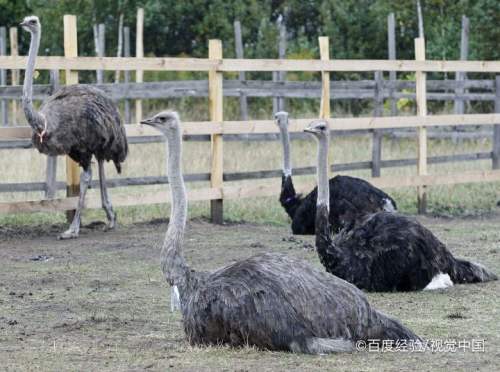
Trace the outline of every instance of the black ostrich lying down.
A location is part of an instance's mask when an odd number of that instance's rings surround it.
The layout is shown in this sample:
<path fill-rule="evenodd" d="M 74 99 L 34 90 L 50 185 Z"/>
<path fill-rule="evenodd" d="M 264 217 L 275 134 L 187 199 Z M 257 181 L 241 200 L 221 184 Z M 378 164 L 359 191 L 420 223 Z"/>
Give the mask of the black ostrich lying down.
<path fill-rule="evenodd" d="M 394 212 L 397 208 L 395 201 L 387 194 L 364 180 L 354 177 L 337 175 L 329 180 L 330 185 L 330 225 L 333 233 L 337 233 L 343 228 L 350 228 L 356 220 L 366 214 L 381 211 Z M 279 201 L 292 220 L 292 234 L 311 235 L 315 234 L 315 224 L 317 193 L 317 188 L 313 189 L 309 194 L 303 197 L 295 191 L 292 179 L 292 171 L 290 155 L 290 144 L 288 128 L 288 112 L 279 112 L 275 114 L 276 122 L 280 130 L 280 135 L 283 147 L 283 164 L 282 187 Z"/>
<path fill-rule="evenodd" d="M 481 265 L 455 258 L 433 234 L 416 220 L 397 213 L 381 212 L 367 214 L 356 222 L 352 228 L 343 230 L 332 239 L 329 218 L 329 202 L 328 161 L 329 129 L 326 121 L 319 120 L 311 124 L 307 131 L 313 134 L 318 140 L 318 193 L 316 219 L 316 247 L 320 260 L 327 271 L 363 289 L 370 291 L 404 291 L 446 288 L 454 284 L 484 282 L 498 279 L 495 275 Z"/>
<path fill-rule="evenodd" d="M 197 272 L 190 268 L 182 253 L 182 249 L 187 213 L 187 201 L 181 166 L 182 131 L 177 113 L 162 112 L 142 123 L 155 127 L 165 135 L 168 147 L 168 176 L 171 189 L 172 208 L 170 221 L 161 252 L 161 264 L 166 280 L 178 290 L 185 332 L 190 343 L 197 345 L 213 345 L 226 344 L 237 347 L 251 345 L 263 349 L 310 353 L 327 353 L 354 350 L 355 343 L 359 340 L 377 339 L 382 340 L 420 340 L 415 334 L 395 320 L 371 307 L 363 293 L 353 285 L 305 262 L 282 254 L 264 254 L 251 257 L 210 272 Z"/>

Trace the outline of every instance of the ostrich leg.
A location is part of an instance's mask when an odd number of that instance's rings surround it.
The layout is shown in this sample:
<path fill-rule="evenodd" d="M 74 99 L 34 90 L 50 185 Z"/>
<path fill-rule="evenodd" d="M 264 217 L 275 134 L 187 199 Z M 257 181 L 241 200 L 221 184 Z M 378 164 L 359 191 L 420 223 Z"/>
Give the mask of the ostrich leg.
<path fill-rule="evenodd" d="M 108 220 L 108 224 L 105 230 L 110 230 L 115 228 L 116 224 L 116 215 L 113 209 L 108 195 L 105 176 L 104 167 L 104 160 L 98 160 L 99 177 L 102 206 L 106 214 Z"/>
<path fill-rule="evenodd" d="M 83 169 L 80 178 L 80 191 L 78 204 L 76 212 L 72 222 L 68 230 L 59 235 L 58 239 L 66 239 L 77 238 L 79 234 L 80 227 L 81 221 L 81 213 L 84 207 L 84 204 L 86 192 L 91 182 L 92 176 L 92 171 L 90 165 L 89 165 L 88 169 Z"/>

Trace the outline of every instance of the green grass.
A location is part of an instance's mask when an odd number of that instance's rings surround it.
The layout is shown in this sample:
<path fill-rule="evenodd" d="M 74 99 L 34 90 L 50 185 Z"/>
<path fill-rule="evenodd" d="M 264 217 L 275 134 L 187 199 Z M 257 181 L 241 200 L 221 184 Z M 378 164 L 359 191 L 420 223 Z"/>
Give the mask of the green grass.
<path fill-rule="evenodd" d="M 497 211 L 496 203 L 500 200 L 499 183 L 474 184 L 428 187 L 428 212 L 433 215 L 456 216 L 485 215 Z M 235 172 L 280 169 L 282 159 L 280 142 L 225 142 L 224 147 L 224 172 Z M 42 182 L 45 176 L 46 158 L 33 149 L 0 150 L 0 166 L 1 182 Z M 279 224 L 289 223 L 278 202 L 277 197 L 266 197 L 225 201 L 225 216 L 227 220 Z M 130 153 L 123 167 L 123 177 L 135 177 L 166 174 L 165 144 L 130 145 Z M 352 137 L 333 137 L 330 153 L 330 163 L 345 163 L 371 160 L 371 135 Z M 151 100 L 145 108 L 148 114 L 167 108 L 177 109 L 185 120 L 207 120 L 206 99 L 187 98 L 179 100 Z M 491 139 L 453 142 L 449 140 L 428 140 L 428 156 L 492 151 Z M 183 167 L 185 173 L 210 172 L 210 142 L 185 142 L 184 147 Z M 158 218 L 165 218 L 168 214 L 168 205 L 154 205 L 122 208 L 117 208 L 120 223 L 126 224 Z M 32 225 L 62 223 L 65 219 L 64 213 L 34 213 L 32 214 L 0 215 L 0 226 Z M 382 159 L 386 160 L 415 157 L 417 152 L 416 136 L 412 139 L 393 140 L 385 137 L 382 148 Z M 292 162 L 294 167 L 312 166 L 316 162 L 316 144 L 311 140 L 292 141 Z M 457 173 L 472 170 L 491 170 L 491 161 L 480 161 L 429 165 L 429 174 Z M 408 213 L 416 213 L 416 188 L 386 189 L 396 200 L 401 211 Z M 123 194 L 139 196 L 163 190 L 165 186 L 111 188 L 111 201 L 114 195 Z M 42 192 L 25 193 L 0 193 L 0 202 L 23 200 L 36 200 L 44 197 Z M 269 99 L 252 103 L 251 118 L 269 118 L 271 109 Z M 416 166 L 382 169 L 382 176 L 402 177 L 416 174 Z M 314 117 L 316 109 L 293 106 L 300 101 L 289 100 L 292 117 Z M 197 202 L 190 205 L 190 215 L 196 217 L 209 216 L 209 202 Z M 238 119 L 238 99 L 227 98 L 225 118 L 229 120 Z M 100 210 L 85 211 L 84 223 L 105 218 Z M 59 181 L 65 181 L 65 162 L 60 158 L 57 171 Z M 336 105 L 334 117 L 350 116 L 343 105 Z M 358 177 L 370 177 L 370 170 L 346 172 Z M 294 177 L 296 185 L 313 180 L 314 176 Z M 108 178 L 118 177 L 114 167 L 110 163 L 106 167 Z M 206 187 L 208 183 L 189 183 L 187 188 Z M 279 178 L 262 182 L 280 182 Z M 94 164 L 93 173 L 97 179 L 97 170 Z M 90 190 L 88 194 L 96 194 L 99 190 Z M 240 182 L 252 184 L 259 180 Z M 59 192 L 58 196 L 63 197 L 65 192 Z"/>

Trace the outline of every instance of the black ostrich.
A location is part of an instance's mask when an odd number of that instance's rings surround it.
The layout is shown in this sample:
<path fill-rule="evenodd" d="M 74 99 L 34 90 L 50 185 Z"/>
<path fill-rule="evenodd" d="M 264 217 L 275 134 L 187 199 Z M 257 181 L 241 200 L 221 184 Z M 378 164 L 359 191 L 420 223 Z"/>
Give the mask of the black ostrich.
<path fill-rule="evenodd" d="M 333 233 L 337 233 L 343 228 L 350 228 L 358 218 L 367 213 L 382 211 L 394 212 L 397 208 L 396 202 L 387 194 L 364 180 L 354 177 L 337 175 L 329 180 L 330 188 L 330 224 Z M 288 128 L 288 112 L 279 112 L 274 115 L 279 128 L 283 149 L 283 164 L 282 187 L 279 201 L 292 220 L 292 234 L 307 235 L 313 235 L 315 231 L 317 188 L 314 188 L 305 198 L 295 192 L 292 177 L 292 171 L 290 155 L 290 142 Z"/>
<path fill-rule="evenodd" d="M 318 193 L 316 219 L 316 247 L 321 262 L 329 272 L 355 285 L 359 288 L 370 291 L 405 291 L 446 288 L 454 284 L 484 282 L 498 279 L 495 275 L 479 264 L 455 258 L 433 234 L 416 220 L 397 213 L 381 212 L 366 214 L 349 230 L 345 229 L 332 239 L 329 216 L 329 201 L 331 197 L 328 180 L 328 153 L 329 131 L 327 122 L 320 120 L 312 123 L 306 130 L 314 135 L 318 141 Z"/>
<path fill-rule="evenodd" d="M 91 182 L 91 160 L 94 155 L 98 162 L 100 186 L 102 205 L 106 213 L 108 221 L 107 229 L 115 228 L 116 221 L 116 215 L 109 200 L 104 171 L 104 161 L 112 160 L 118 172 L 121 173 L 121 163 L 125 160 L 128 150 L 126 135 L 116 105 L 102 91 L 92 87 L 75 85 L 64 87 L 45 100 L 38 112 L 34 109 L 32 102 L 33 74 L 41 36 L 41 25 L 37 16 L 29 16 L 24 19 L 21 26 L 31 34 L 31 39 L 28 59 L 24 81 L 22 103 L 26 118 L 33 130 L 32 143 L 42 154 L 53 155 L 67 155 L 80 165 L 83 169 L 80 182 L 80 193 L 78 205 L 74 218 L 68 230 L 61 234 L 59 239 L 78 238 L 82 212 L 86 192 Z"/>
<path fill-rule="evenodd" d="M 264 254 L 251 257 L 210 272 L 197 272 L 190 268 L 183 255 L 182 249 L 187 213 L 187 201 L 181 166 L 182 129 L 176 112 L 162 112 L 142 122 L 154 127 L 166 137 L 168 149 L 168 176 L 170 185 L 172 206 L 169 224 L 161 252 L 161 265 L 163 273 L 168 283 L 178 289 L 185 332 L 190 343 L 196 345 L 216 345 L 225 344 L 236 347 L 251 345 L 263 349 L 310 353 L 327 353 L 353 350 L 357 340 L 377 339 L 382 340 L 420 340 L 415 334 L 395 320 L 371 307 L 363 293 L 353 285 L 300 260 L 294 259 L 282 254 Z"/>

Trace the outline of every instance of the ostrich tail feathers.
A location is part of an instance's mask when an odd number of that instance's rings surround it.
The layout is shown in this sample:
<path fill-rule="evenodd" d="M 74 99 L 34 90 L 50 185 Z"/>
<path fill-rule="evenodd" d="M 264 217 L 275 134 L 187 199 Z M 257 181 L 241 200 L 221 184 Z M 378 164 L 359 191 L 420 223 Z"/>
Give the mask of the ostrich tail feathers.
<path fill-rule="evenodd" d="M 405 340 L 409 341 L 420 342 L 423 340 L 413 332 L 398 321 L 380 312 L 378 312 L 381 317 L 381 324 L 382 328 L 380 334 L 373 338 L 381 340 L 388 340 L 401 341 Z"/>
<path fill-rule="evenodd" d="M 114 161 L 114 164 L 118 174 L 121 174 L 122 169 L 121 167 L 121 163 L 120 163 L 116 161 Z"/>
<path fill-rule="evenodd" d="M 454 270 L 450 274 L 452 281 L 457 284 L 464 283 L 471 283 L 484 282 L 491 281 L 499 279 L 494 273 L 490 271 L 482 265 L 477 263 L 460 259 L 456 259 Z"/>
<path fill-rule="evenodd" d="M 352 341 L 343 339 L 337 339 L 323 338 L 311 337 L 300 343 L 296 342 L 291 342 L 290 347 L 291 351 L 295 353 L 318 354 L 325 354 L 343 352 L 350 352 L 354 351 L 354 345 Z"/>

